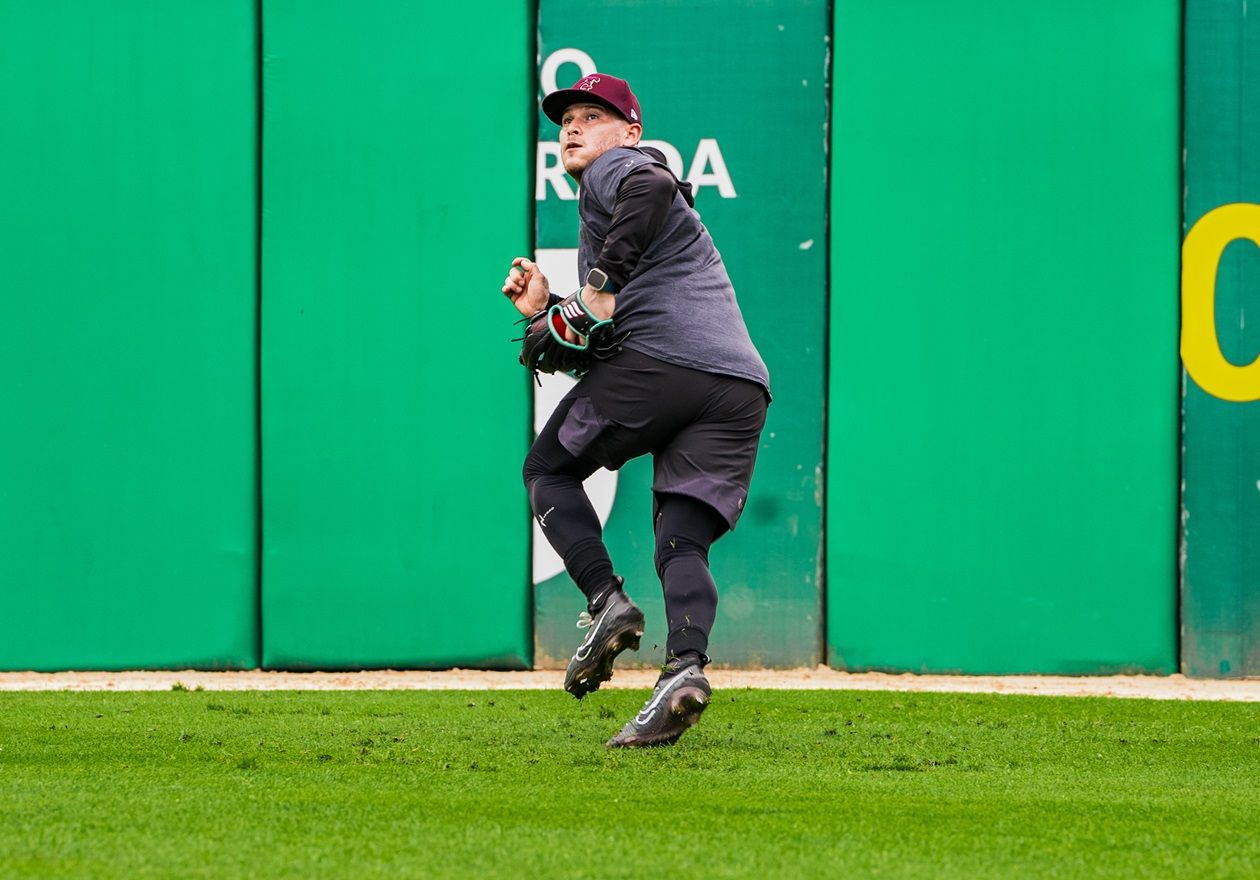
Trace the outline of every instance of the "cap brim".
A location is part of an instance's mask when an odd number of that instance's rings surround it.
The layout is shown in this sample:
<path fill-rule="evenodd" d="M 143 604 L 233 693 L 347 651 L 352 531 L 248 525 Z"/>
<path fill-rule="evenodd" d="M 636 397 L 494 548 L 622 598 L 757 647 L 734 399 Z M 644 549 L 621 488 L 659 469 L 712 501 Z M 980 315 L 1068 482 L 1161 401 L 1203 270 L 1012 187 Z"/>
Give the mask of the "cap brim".
<path fill-rule="evenodd" d="M 624 118 L 620 110 L 606 100 L 588 91 L 570 88 L 557 90 L 546 95 L 542 101 L 542 110 L 549 119 L 558 125 L 562 124 L 563 113 L 570 106 L 581 103 L 601 105 L 613 111 L 620 117 Z"/>

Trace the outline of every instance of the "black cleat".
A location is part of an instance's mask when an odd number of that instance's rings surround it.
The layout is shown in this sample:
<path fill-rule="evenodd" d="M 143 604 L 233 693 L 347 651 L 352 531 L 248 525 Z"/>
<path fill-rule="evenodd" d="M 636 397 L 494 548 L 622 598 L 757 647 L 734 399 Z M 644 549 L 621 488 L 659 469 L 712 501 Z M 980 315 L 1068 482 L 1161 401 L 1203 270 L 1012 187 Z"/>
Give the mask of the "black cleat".
<path fill-rule="evenodd" d="M 623 580 L 617 576 L 611 590 L 604 596 L 598 612 L 585 611 L 579 616 L 578 627 L 590 627 L 590 632 L 576 651 L 568 666 L 564 681 L 564 689 L 579 699 L 599 689 L 600 685 L 611 678 L 613 664 L 618 654 L 627 649 L 638 650 L 644 629 L 644 615 L 622 588 Z"/>
<path fill-rule="evenodd" d="M 690 661 L 681 663 L 675 659 L 657 684 L 652 695 L 643 708 L 617 735 L 607 742 L 607 747 L 641 747 L 674 743 L 688 728 L 697 723 L 711 698 L 711 688 L 700 663 Z"/>

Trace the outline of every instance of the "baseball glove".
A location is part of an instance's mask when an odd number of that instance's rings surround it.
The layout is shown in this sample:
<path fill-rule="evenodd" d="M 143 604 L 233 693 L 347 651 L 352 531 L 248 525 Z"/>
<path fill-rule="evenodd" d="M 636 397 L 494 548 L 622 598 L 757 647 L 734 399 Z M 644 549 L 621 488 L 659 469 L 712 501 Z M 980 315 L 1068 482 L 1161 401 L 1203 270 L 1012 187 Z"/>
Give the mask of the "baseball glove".
<path fill-rule="evenodd" d="M 580 290 L 522 321 L 528 321 L 528 329 L 521 339 L 522 345 L 519 362 L 534 373 L 566 373 L 579 378 L 589 371 L 592 360 L 608 357 L 625 336 L 616 336 L 612 319 L 598 319 L 583 303 Z M 575 344 L 566 339 L 566 329 L 572 330 L 579 338 Z"/>

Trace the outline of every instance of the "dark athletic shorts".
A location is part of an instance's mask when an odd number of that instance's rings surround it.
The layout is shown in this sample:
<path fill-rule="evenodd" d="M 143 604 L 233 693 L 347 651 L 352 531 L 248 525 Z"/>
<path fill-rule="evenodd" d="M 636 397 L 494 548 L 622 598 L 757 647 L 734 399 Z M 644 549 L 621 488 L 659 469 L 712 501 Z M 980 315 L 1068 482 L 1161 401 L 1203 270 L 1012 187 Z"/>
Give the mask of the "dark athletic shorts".
<path fill-rule="evenodd" d="M 573 456 L 585 456 L 613 471 L 631 459 L 648 453 L 654 456 L 653 493 L 679 494 L 699 499 L 716 509 L 733 529 L 745 505 L 769 401 L 766 390 L 753 381 L 680 367 L 625 348 L 595 366 L 563 399 L 572 403 L 558 428 L 558 440 Z M 557 416 L 565 410 L 566 402 L 557 409 Z"/>

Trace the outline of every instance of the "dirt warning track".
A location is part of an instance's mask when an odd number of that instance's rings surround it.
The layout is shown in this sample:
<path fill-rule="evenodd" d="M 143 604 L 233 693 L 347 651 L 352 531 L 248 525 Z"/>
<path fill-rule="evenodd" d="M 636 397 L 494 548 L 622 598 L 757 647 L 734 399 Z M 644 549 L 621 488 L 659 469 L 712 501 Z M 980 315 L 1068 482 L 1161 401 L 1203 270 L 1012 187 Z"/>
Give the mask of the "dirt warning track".
<path fill-rule="evenodd" d="M 977 676 L 847 673 L 821 667 L 813 669 L 775 670 L 708 669 L 714 689 L 765 688 L 916 692 L 989 693 L 1060 696 L 1098 696 L 1134 698 L 1260 702 L 1260 679 L 1230 680 L 1189 679 L 1184 676 Z M 250 690 L 461 690 L 560 689 L 563 673 L 555 670 L 508 672 L 454 669 L 439 671 L 408 671 L 386 670 L 353 672 L 193 671 L 52 672 L 0 672 L 0 691 L 162 691 L 180 687 L 213 691 Z M 604 688 L 649 689 L 655 680 L 654 670 L 620 670 Z"/>

